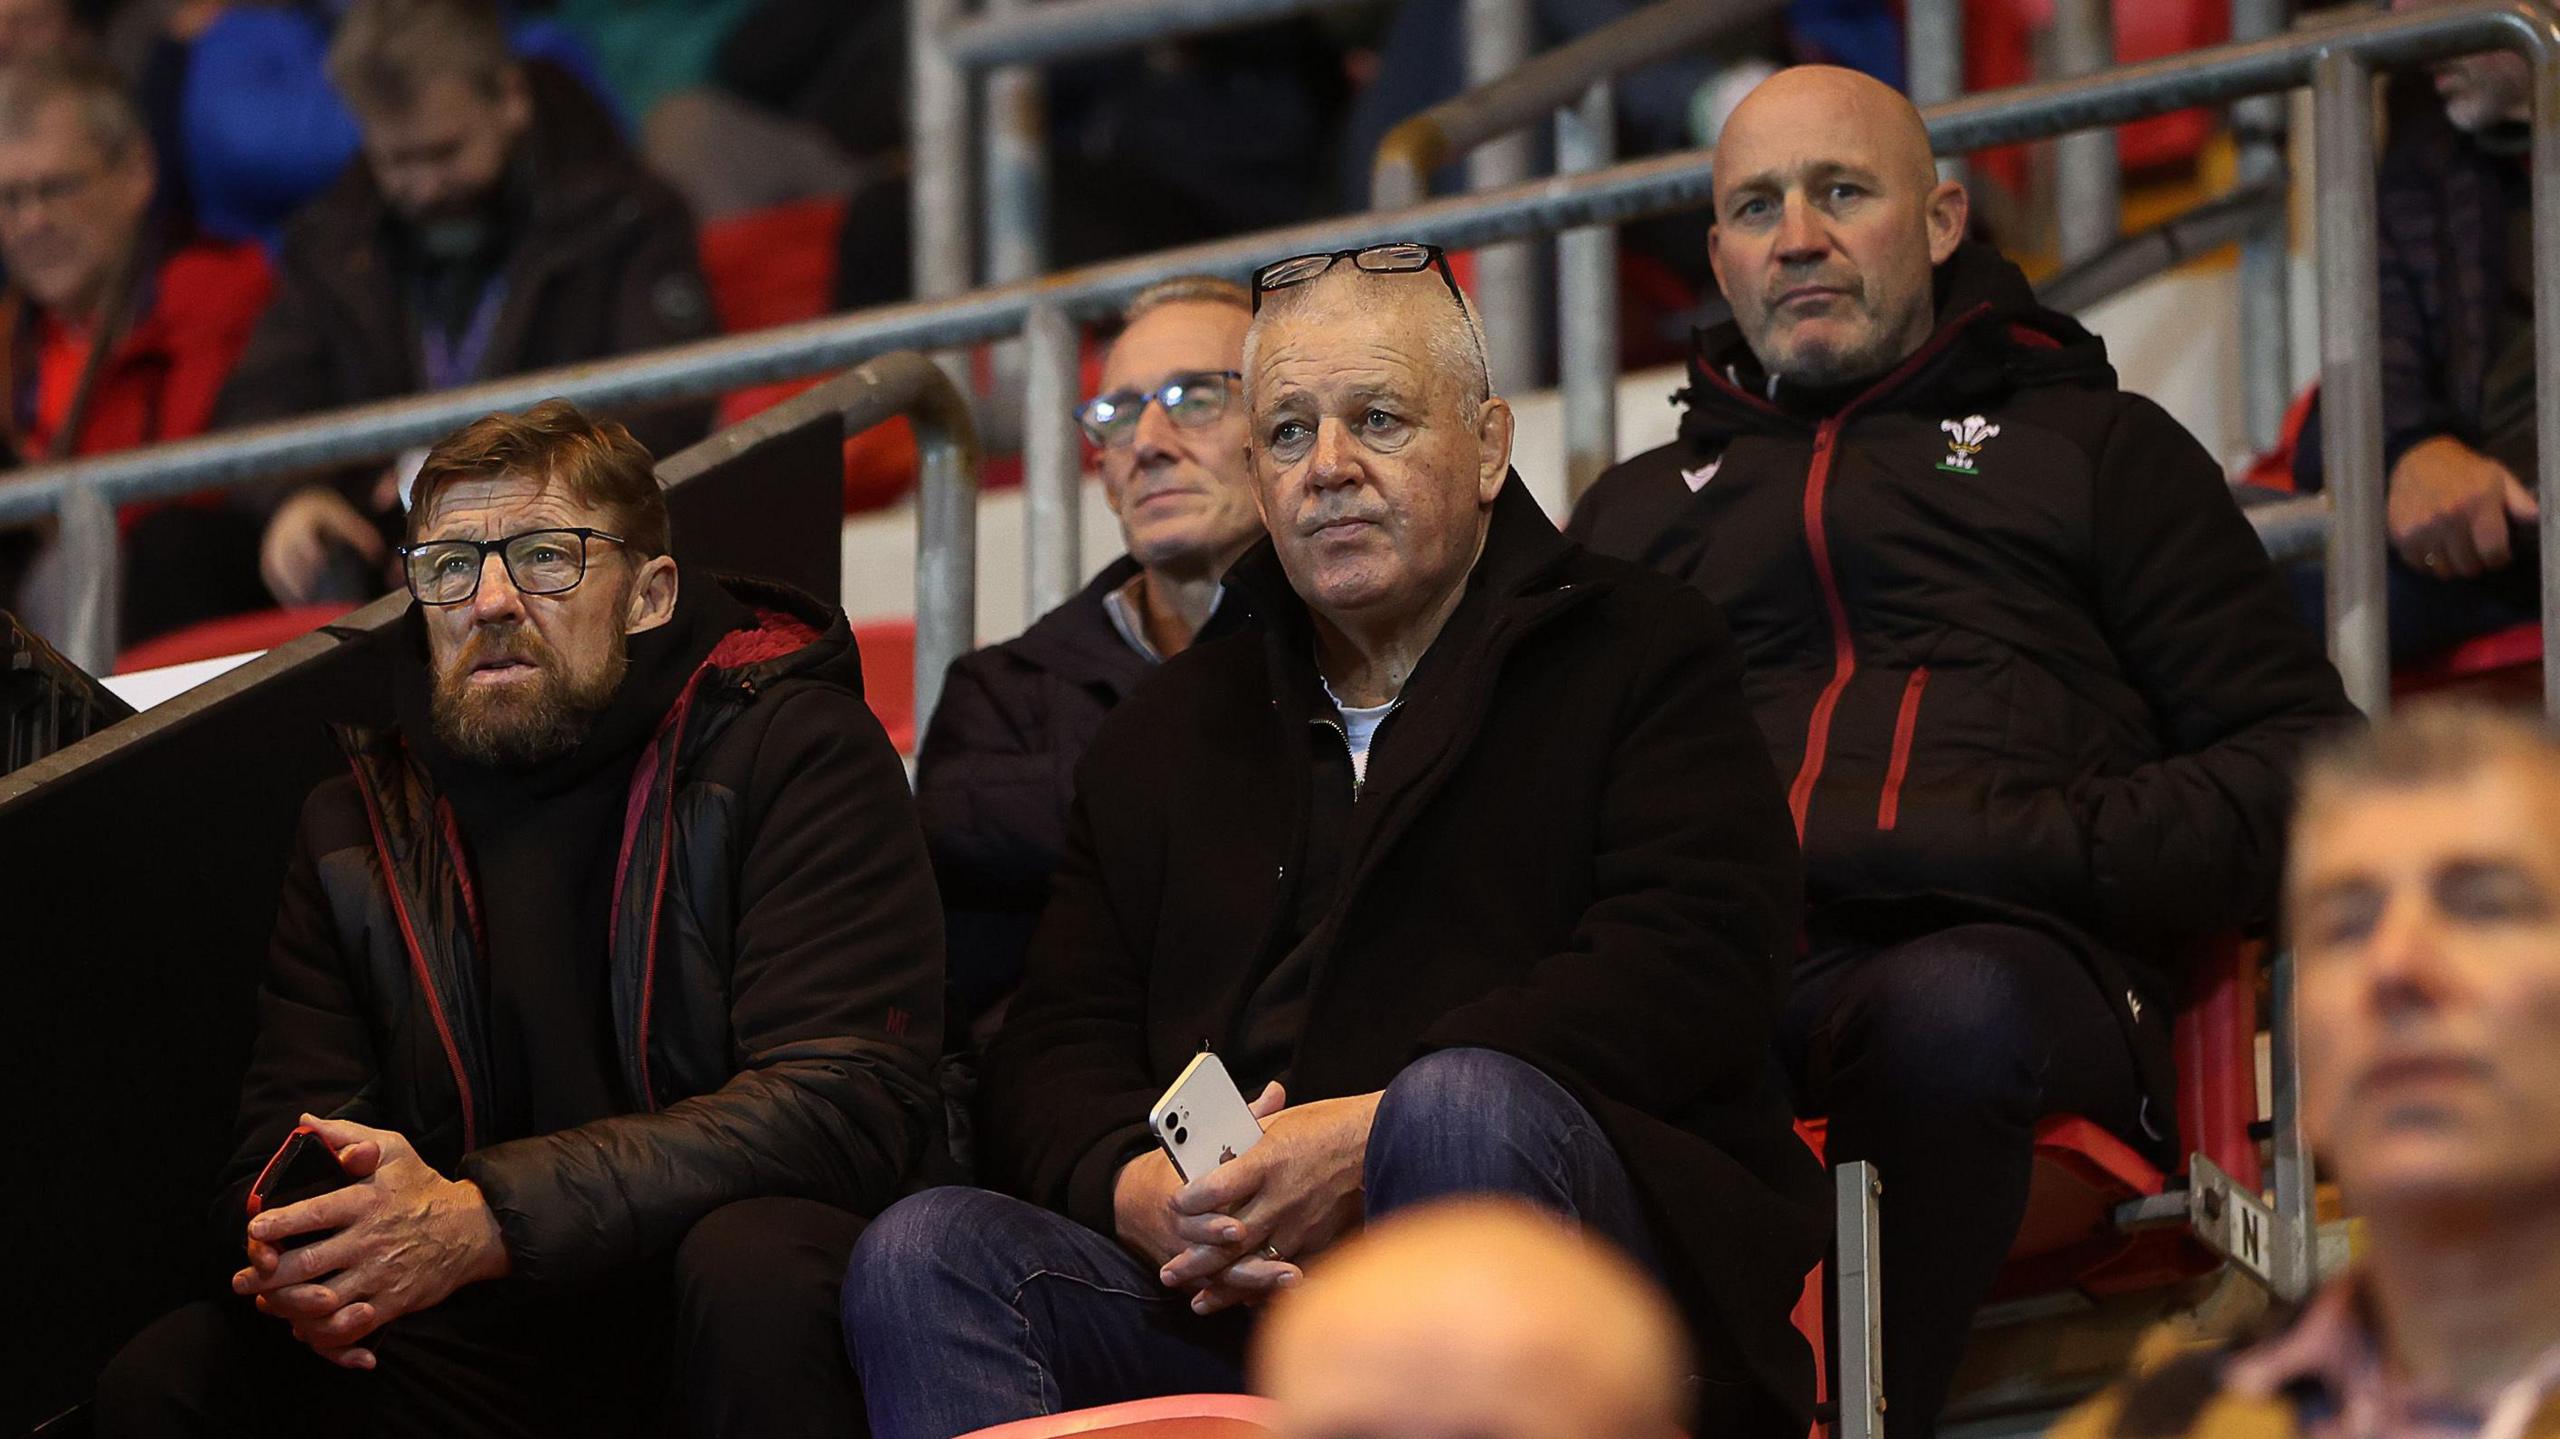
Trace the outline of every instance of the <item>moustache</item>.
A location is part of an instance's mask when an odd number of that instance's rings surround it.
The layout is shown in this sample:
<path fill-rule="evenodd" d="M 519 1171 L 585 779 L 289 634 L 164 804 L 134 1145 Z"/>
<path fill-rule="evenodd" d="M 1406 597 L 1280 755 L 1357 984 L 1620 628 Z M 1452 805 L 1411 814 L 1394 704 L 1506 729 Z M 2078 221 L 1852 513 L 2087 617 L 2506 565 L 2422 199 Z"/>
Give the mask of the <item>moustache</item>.
<path fill-rule="evenodd" d="M 1319 508 L 1301 516 L 1298 528 L 1301 535 L 1312 536 L 1328 526 L 1339 523 L 1356 521 L 1384 525 L 1386 513 L 1377 506 L 1342 504 Z"/>
<path fill-rule="evenodd" d="M 1764 302 L 1774 309 L 1786 294 L 1810 287 L 1817 287 L 1832 290 L 1848 300 L 1861 302 L 1865 299 L 1863 281 L 1855 275 L 1834 277 L 1816 274 L 1787 276 L 1769 285 L 1764 293 Z"/>
<path fill-rule="evenodd" d="M 521 625 L 509 624 L 477 629 L 460 648 L 446 667 L 447 675 L 459 677 L 485 665 L 507 662 L 546 666 L 552 658 L 550 648 L 540 637 Z"/>

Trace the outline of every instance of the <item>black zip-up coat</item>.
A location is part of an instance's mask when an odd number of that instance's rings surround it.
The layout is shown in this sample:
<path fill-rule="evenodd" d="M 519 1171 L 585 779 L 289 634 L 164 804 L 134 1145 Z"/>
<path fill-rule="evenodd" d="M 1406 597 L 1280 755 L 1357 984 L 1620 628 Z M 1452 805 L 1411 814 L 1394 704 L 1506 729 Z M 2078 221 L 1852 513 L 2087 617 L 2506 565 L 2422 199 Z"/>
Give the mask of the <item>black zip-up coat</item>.
<path fill-rule="evenodd" d="M 784 586 L 729 581 L 757 618 L 716 645 L 638 759 L 620 832 L 608 951 L 612 1040 L 625 1112 L 568 1130 L 483 1146 L 490 1078 L 474 959 L 479 921 L 469 860 L 450 807 L 396 734 L 341 730 L 353 773 L 317 787 L 306 805 L 259 1001 L 259 1031 L 242 1095 L 241 1138 L 218 1210 L 235 1257 L 246 1184 L 304 1110 L 402 1132 L 434 1169 L 478 1183 L 498 1219 L 516 1276 L 532 1285 L 578 1285 L 670 1249 L 699 1218 L 731 1200 L 801 1195 L 869 1215 L 896 1196 L 939 1121 L 929 1067 L 939 1045 L 940 915 L 898 757 L 862 700 L 852 636 L 842 614 Z"/>
<path fill-rule="evenodd" d="M 1013 989 L 1062 849 L 1076 767 L 1106 717 L 1155 667 L 1122 637 L 1105 608 L 1104 598 L 1139 573 L 1137 561 L 1124 556 L 1015 639 L 954 659 L 918 754 L 916 802 L 946 908 L 952 985 L 963 1010 L 972 1014 Z"/>
<path fill-rule="evenodd" d="M 573 77 L 544 63 L 526 66 L 535 113 L 509 181 L 516 218 L 500 276 L 507 287 L 475 378 L 488 379 L 653 349 L 710 336 L 716 329 L 691 216 L 675 192 L 639 165 L 603 110 Z M 278 245 L 275 295 L 225 387 L 215 413 L 218 428 L 272 420 L 421 392 L 426 382 L 408 275 L 392 241 L 394 215 L 360 155 L 339 181 L 288 221 Z M 687 403 L 627 417 L 643 442 L 662 455 L 698 440 L 708 427 L 710 405 Z"/>
<path fill-rule="evenodd" d="M 1750 696 L 1788 795 L 1804 851 L 1813 923 L 1882 942 L 1988 914 L 2031 917 L 2079 941 L 2144 1064 L 2158 1138 L 2167 1138 L 2168 1028 L 2178 995 L 2170 981 L 2202 939 L 2271 920 L 2293 766 L 2307 739 L 2355 713 L 2208 454 L 2156 404 L 2118 389 L 2101 342 L 2070 318 L 2039 308 L 2014 265 L 1969 244 L 1939 269 L 1937 332 L 1910 358 L 1861 394 L 1796 409 L 1770 402 L 1765 374 L 1733 326 L 1703 336 L 1679 439 L 1605 474 L 1572 522 L 1575 534 L 1693 581 L 1719 604 L 1743 653 Z"/>
<path fill-rule="evenodd" d="M 1294 1103 L 1377 1091 L 1425 1052 L 1483 1046 L 1528 1060 L 1572 1090 L 1607 1133 L 1648 1206 L 1699 1341 L 1706 1380 L 1699 1432 L 1801 1433 L 1810 1398 L 1810 1359 L 1787 1314 L 1821 1249 L 1825 1200 L 1818 1170 L 1792 1133 L 1772 1061 L 1773 1030 L 1799 910 L 1797 865 L 1780 793 L 1741 693 L 1738 659 L 1710 605 L 1689 588 L 1586 551 L 1560 537 L 1515 476 L 1500 495 L 1468 598 L 1385 725 L 1340 845 L 1338 882 L 1315 930 L 1303 1028 L 1285 1077 Z M 1205 1040 L 1231 1048 L 1250 994 L 1289 949 L 1312 796 L 1315 672 L 1311 622 L 1267 541 L 1238 562 L 1226 581 L 1255 614 L 1171 659 L 1110 716 L 1080 767 L 1066 850 L 1021 991 L 989 1054 L 981 1157 L 991 1180 L 1110 1234 L 1116 1171 L 1147 1146 L 1144 1112 Z"/>

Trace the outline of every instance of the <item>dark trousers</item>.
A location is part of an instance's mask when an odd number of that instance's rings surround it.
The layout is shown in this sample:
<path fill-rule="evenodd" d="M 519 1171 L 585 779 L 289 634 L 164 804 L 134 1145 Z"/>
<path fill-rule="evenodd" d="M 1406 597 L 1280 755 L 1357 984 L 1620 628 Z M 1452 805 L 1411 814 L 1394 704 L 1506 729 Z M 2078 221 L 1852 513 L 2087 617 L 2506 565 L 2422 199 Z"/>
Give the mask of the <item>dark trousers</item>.
<path fill-rule="evenodd" d="M 840 1276 L 864 1221 L 849 1213 L 807 1200 L 768 1197 L 726 1205 L 697 1223 L 667 1264 L 575 1296 L 534 1296 L 501 1283 L 466 1288 L 434 1308 L 396 1320 L 367 1341 L 379 1360 L 373 1372 L 341 1370 L 310 1354 L 280 1322 L 235 1299 L 200 1302 L 166 1316 L 125 1347 L 100 1379 L 96 1431 L 102 1436 L 223 1435 L 538 1436 L 636 1432 L 734 1436 L 860 1435 L 860 1404 L 835 1318 Z"/>
<path fill-rule="evenodd" d="M 1250 1312 L 1232 1310 L 1203 1319 L 1118 1242 L 1051 1211 L 982 1190 L 948 1187 L 913 1196 L 885 1212 L 858 1244 L 844 1287 L 844 1329 L 878 1439 L 942 1439 L 1011 1420 L 1162 1394 L 1241 1391 Z M 1475 1192 L 1509 1195 L 1574 1218 L 1656 1268 L 1657 1248 L 1623 1164 L 1582 1105 L 1533 1065 L 1488 1051 L 1460 1049 L 1430 1055 L 1408 1067 L 1384 1092 L 1365 1157 L 1366 1204 L 1370 1216 L 1438 1198 Z"/>
<path fill-rule="evenodd" d="M 1923 1439 L 1933 1433 L 1969 1333 L 1971 1316 L 1993 1284 L 2023 1218 L 2031 1173 L 2033 1127 L 2045 1116 L 2076 1113 L 2129 1136 L 2138 1130 L 2141 1103 L 2138 1073 L 2115 1015 L 2075 955 L 2049 935 L 2016 926 L 1962 926 L 1884 949 L 1819 949 L 1801 965 L 1781 1025 L 1781 1051 L 1799 1086 L 1801 1112 L 1828 1115 L 1828 1160 L 1875 1162 L 1880 1180 L 1883 1373 L 1890 1439 Z"/>

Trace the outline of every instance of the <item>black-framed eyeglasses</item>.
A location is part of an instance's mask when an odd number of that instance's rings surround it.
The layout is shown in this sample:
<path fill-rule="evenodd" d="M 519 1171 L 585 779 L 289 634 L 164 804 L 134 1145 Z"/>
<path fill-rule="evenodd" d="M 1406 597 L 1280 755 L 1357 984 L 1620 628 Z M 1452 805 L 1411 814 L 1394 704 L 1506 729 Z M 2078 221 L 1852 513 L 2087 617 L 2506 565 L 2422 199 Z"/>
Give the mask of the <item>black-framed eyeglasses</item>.
<path fill-rule="evenodd" d="M 1301 255 L 1274 262 L 1257 269 L 1252 282 L 1252 309 L 1257 312 L 1265 294 L 1314 281 L 1347 259 L 1361 272 L 1376 274 L 1407 274 L 1436 269 L 1462 311 L 1468 307 L 1441 246 L 1416 242 L 1392 242 L 1364 247 Z"/>
<path fill-rule="evenodd" d="M 1092 398 L 1076 410 L 1077 421 L 1088 438 L 1098 447 L 1111 448 L 1131 444 L 1147 404 L 1160 403 L 1168 419 L 1178 427 L 1195 428 L 1213 423 L 1228 411 L 1241 373 L 1231 370 L 1195 372 L 1173 376 L 1151 391 L 1124 389 Z"/>
<path fill-rule="evenodd" d="M 446 539 L 399 545 L 408 589 L 421 604 L 442 606 L 464 603 L 476 597 L 488 554 L 498 553 L 515 588 L 525 595 L 554 595 L 576 588 L 586 573 L 590 541 L 625 544 L 621 537 L 587 527 L 563 527 L 527 531 L 493 540 Z"/>

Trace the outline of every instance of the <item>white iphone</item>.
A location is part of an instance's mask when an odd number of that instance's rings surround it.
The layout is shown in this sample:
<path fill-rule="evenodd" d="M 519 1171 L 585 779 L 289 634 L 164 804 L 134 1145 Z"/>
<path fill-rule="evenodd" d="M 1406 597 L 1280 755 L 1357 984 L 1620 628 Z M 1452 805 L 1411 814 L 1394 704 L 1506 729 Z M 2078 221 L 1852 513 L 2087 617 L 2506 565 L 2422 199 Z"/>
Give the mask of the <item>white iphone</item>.
<path fill-rule="evenodd" d="M 1148 1113 L 1148 1124 L 1186 1184 L 1250 1149 L 1263 1136 L 1260 1126 L 1219 1057 L 1205 1049 L 1196 1056 Z"/>

